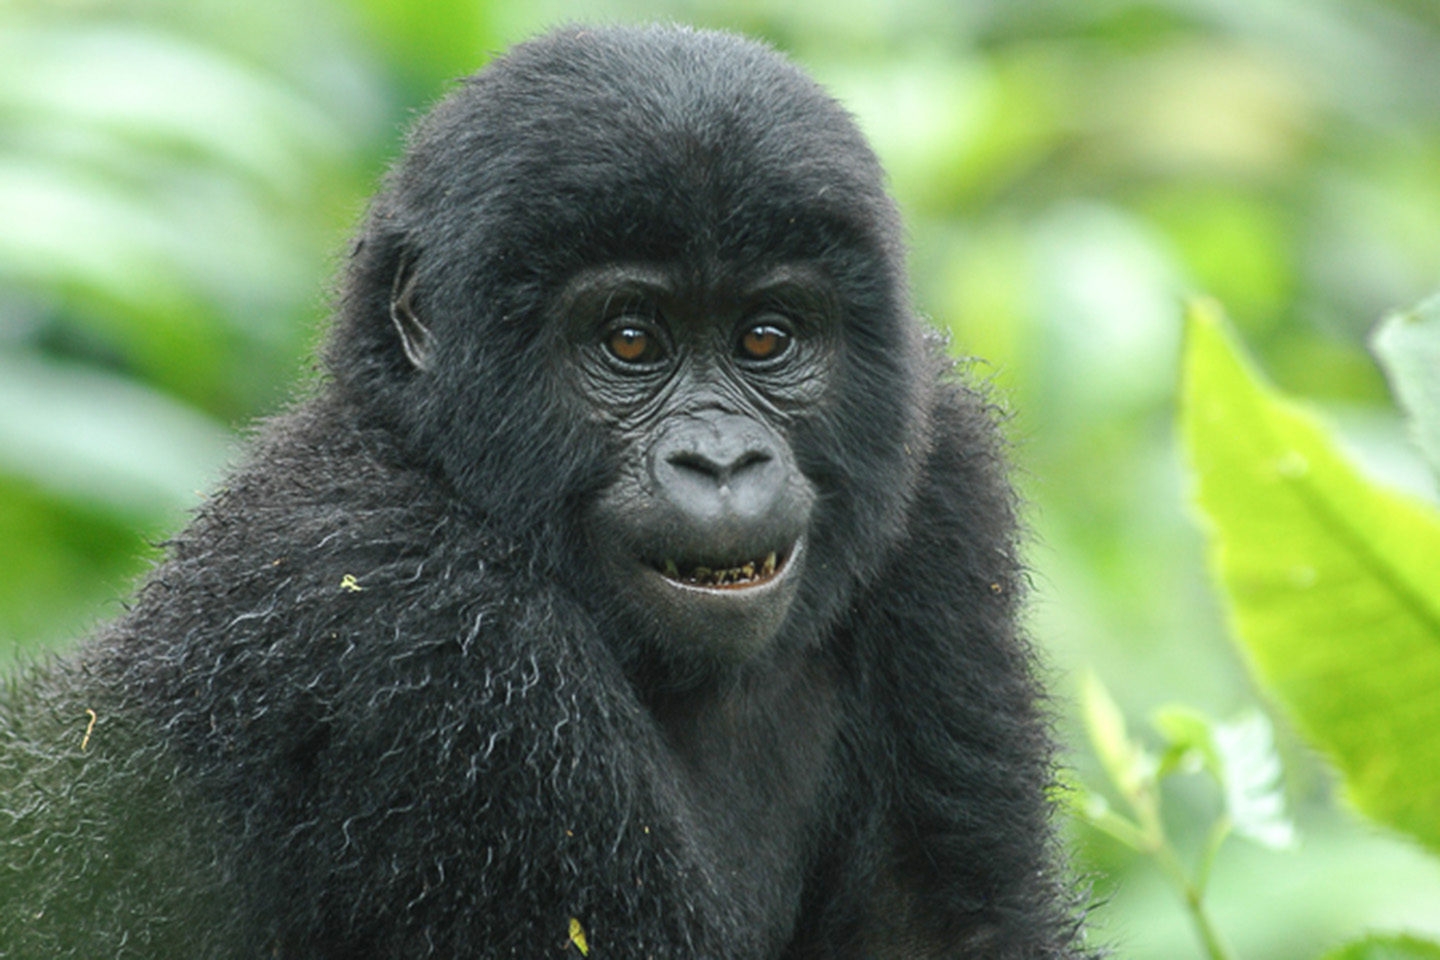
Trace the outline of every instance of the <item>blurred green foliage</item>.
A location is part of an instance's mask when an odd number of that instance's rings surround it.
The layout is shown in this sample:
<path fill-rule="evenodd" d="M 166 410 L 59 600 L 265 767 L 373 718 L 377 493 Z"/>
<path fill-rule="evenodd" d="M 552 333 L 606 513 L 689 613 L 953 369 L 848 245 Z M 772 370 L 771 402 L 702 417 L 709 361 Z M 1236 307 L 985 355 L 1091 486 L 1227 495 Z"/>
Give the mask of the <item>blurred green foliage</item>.
<path fill-rule="evenodd" d="M 1269 388 L 1231 344 L 1216 310 L 1203 304 L 1194 309 L 1185 356 L 1181 414 L 1182 433 L 1198 484 L 1197 498 L 1211 529 L 1213 565 L 1225 592 L 1237 636 L 1266 689 L 1273 691 L 1307 736 L 1333 759 L 1357 808 L 1407 834 L 1440 855 L 1440 549 L 1440 509 L 1395 493 L 1363 476 L 1338 449 L 1330 433 Z M 1434 356 L 1440 346 L 1440 324 L 1418 322 L 1409 325 L 1430 331 L 1430 341 L 1413 345 L 1417 356 Z M 1414 376 L 1428 386 L 1440 370 L 1434 366 Z M 1440 410 L 1422 402 L 1426 420 L 1440 417 Z"/>
<path fill-rule="evenodd" d="M 1377 936 L 1355 944 L 1350 944 L 1327 955 L 1326 960 L 1440 960 L 1440 949 L 1433 944 L 1411 937 L 1381 937 Z"/>
<path fill-rule="evenodd" d="M 1206 893 L 1221 845 L 1234 834 L 1273 850 L 1290 850 L 1296 843 L 1296 829 L 1286 810 L 1281 763 L 1274 748 L 1272 728 L 1265 716 L 1254 709 L 1233 722 L 1220 722 L 1186 705 L 1169 705 L 1156 711 L 1152 725 L 1163 740 L 1163 751 L 1153 751 L 1130 735 L 1122 712 L 1098 677 L 1088 670 L 1083 675 L 1081 705 L 1086 731 L 1114 794 L 1123 802 L 1120 810 L 1112 806 L 1106 793 L 1080 787 L 1071 793 L 1074 810 L 1084 821 L 1133 851 L 1151 858 L 1175 889 L 1181 905 L 1188 911 L 1207 960 L 1232 960 L 1234 955 L 1210 914 Z M 1206 839 L 1190 864 L 1171 838 L 1164 811 L 1165 781 L 1178 774 L 1204 773 L 1219 790 L 1221 799 Z"/>
<path fill-rule="evenodd" d="M 3 0 L 0 12 L 0 659 L 62 645 L 117 609 L 150 549 L 212 483 L 251 417 L 277 410 L 305 377 L 347 236 L 409 119 L 503 45 L 564 19 L 673 19 L 765 36 L 810 68 L 856 113 L 887 165 L 910 227 L 916 300 L 1016 411 L 1010 426 L 1035 533 L 1033 631 L 1051 652 L 1061 704 L 1073 698 L 1072 668 L 1092 664 L 1129 714 L 1179 699 L 1223 717 L 1256 703 L 1209 583 L 1172 430 L 1184 297 L 1217 296 L 1280 386 L 1321 406 L 1373 474 L 1433 500 L 1433 478 L 1414 454 L 1364 342 L 1369 328 L 1394 306 L 1417 301 L 1440 279 L 1440 7 L 1429 0 L 794 0 L 604 0 L 510 4 L 489 0 Z M 1229 847 L 1216 861 L 1209 899 L 1216 921 L 1244 960 L 1313 956 L 1365 927 L 1440 933 L 1440 871 L 1398 840 L 1369 832 L 1338 806 L 1329 776 L 1282 726 L 1278 732 L 1303 845 L 1297 854 Z M 1097 936 L 1131 958 L 1189 956 L 1194 947 L 1156 872 L 1121 844 L 1080 830 L 1081 865 L 1097 877 Z M 1199 848 L 1217 797 L 1183 778 L 1165 783 L 1172 841 Z M 1100 776 L 1077 751 L 1082 779 Z"/>
<path fill-rule="evenodd" d="M 1440 630 L 1440 513 L 1433 504 L 1397 494 L 1359 472 L 1323 425 L 1269 386 L 1237 345 L 1212 301 L 1197 301 L 1188 311 L 1179 425 L 1209 537 L 1212 566 L 1228 607 L 1235 639 L 1265 691 L 1333 763 L 1355 808 L 1440 854 Z M 1093 673 L 1087 673 L 1082 699 L 1085 726 L 1110 786 L 1103 792 L 1077 789 L 1075 810 L 1087 823 L 1155 863 L 1173 884 L 1209 960 L 1230 960 L 1235 956 L 1212 916 L 1206 892 L 1223 840 L 1232 833 L 1277 850 L 1292 848 L 1296 834 L 1285 808 L 1281 762 L 1273 748 L 1270 723 L 1258 712 L 1226 725 L 1184 705 L 1158 710 L 1154 724 L 1165 745 L 1160 755 L 1129 735 L 1123 713 Z M 1403 397 L 1421 447 L 1430 453 L 1440 415 L 1435 360 L 1440 354 L 1440 298 L 1388 319 L 1373 341 L 1398 395 Z M 1220 790 L 1208 836 L 1190 867 L 1167 829 L 1165 780 L 1176 773 L 1203 771 Z M 1408 936 L 1362 938 L 1326 956 L 1416 958 L 1433 957 L 1440 943 Z"/>

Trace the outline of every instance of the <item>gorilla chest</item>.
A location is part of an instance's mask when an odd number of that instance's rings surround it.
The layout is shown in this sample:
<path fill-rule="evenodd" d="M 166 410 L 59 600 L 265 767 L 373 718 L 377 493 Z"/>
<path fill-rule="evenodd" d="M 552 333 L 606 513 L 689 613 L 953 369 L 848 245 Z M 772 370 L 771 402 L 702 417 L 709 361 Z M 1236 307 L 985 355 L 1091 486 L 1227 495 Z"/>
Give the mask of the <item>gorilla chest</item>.
<path fill-rule="evenodd" d="M 820 813 L 834 793 L 830 773 L 835 763 L 841 700 L 831 677 L 821 669 L 779 673 L 752 688 L 660 710 L 657 715 L 665 734 L 666 748 L 655 765 L 661 796 L 683 840 L 734 902 L 746 902 L 757 915 L 749 919 L 759 927 L 779 924 L 788 930 L 826 826 Z"/>

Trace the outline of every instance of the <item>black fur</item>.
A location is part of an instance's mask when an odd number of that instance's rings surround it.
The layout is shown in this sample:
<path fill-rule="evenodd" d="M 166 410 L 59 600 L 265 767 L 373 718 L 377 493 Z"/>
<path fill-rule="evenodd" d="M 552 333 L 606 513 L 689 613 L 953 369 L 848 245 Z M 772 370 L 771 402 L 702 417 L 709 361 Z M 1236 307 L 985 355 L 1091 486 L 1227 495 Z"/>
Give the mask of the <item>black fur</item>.
<path fill-rule="evenodd" d="M 0 699 L 0 955 L 17 958 L 214 958 L 544 957 L 568 949 L 574 919 L 595 958 L 1051 958 L 1080 956 L 1074 901 L 1063 885 L 1050 822 L 1051 752 L 1028 645 L 1015 626 L 1023 576 L 1016 559 L 1014 506 L 990 406 L 953 373 L 909 309 L 898 220 L 875 159 L 847 116 L 808 79 L 766 48 L 727 35 L 659 28 L 563 31 L 517 48 L 466 83 L 419 125 L 360 234 L 325 357 L 330 375 L 306 401 L 266 426 L 247 459 L 174 540 L 129 613 L 64 660 L 25 670 Z M 607 262 L 676 262 L 700 278 L 788 261 L 814 264 L 830 286 L 840 339 L 824 398 L 780 422 L 802 472 L 818 491 L 802 582 L 783 629 L 763 652 L 732 668 L 694 665 L 622 614 L 623 592 L 598 572 L 585 512 L 616 475 L 617 442 L 602 420 L 581 414 L 555 316 L 555 293 L 579 268 Z M 423 371 L 405 354 L 391 316 L 399 278 L 408 278 L 435 352 Z"/>

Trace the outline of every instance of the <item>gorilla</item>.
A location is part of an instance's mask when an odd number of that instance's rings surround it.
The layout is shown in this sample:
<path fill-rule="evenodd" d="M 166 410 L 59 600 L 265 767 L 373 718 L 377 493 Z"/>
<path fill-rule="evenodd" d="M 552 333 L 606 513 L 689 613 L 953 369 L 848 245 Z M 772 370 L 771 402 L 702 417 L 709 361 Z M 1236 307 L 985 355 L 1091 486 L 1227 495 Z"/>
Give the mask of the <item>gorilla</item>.
<path fill-rule="evenodd" d="M 565 29 L 517 47 L 462 84 L 417 125 L 366 218 L 345 269 L 319 378 L 288 411 L 265 425 L 243 460 L 173 540 L 125 613 L 67 656 L 25 666 L 0 695 L 0 952 L 11 958 L 537 958 L 1077 958 L 1085 955 L 1079 907 L 1052 829 L 1053 749 L 1033 651 L 1016 623 L 1024 579 L 995 405 L 955 367 L 909 305 L 901 227 L 876 159 L 849 116 L 812 81 L 769 48 L 733 36 L 669 27 Z"/>

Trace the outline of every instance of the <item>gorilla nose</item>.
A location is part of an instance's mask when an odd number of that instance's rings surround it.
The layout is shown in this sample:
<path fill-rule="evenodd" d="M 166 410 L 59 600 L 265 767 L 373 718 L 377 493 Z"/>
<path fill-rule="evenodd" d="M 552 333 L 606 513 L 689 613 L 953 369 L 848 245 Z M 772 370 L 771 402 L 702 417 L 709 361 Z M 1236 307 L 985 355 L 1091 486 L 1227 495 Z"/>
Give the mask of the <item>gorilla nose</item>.
<path fill-rule="evenodd" d="M 763 518 L 776 507 L 784 492 L 786 470 L 777 455 L 775 441 L 751 418 L 730 414 L 689 417 L 675 424 L 654 447 L 651 472 L 660 494 L 687 514 L 697 518 Z"/>

